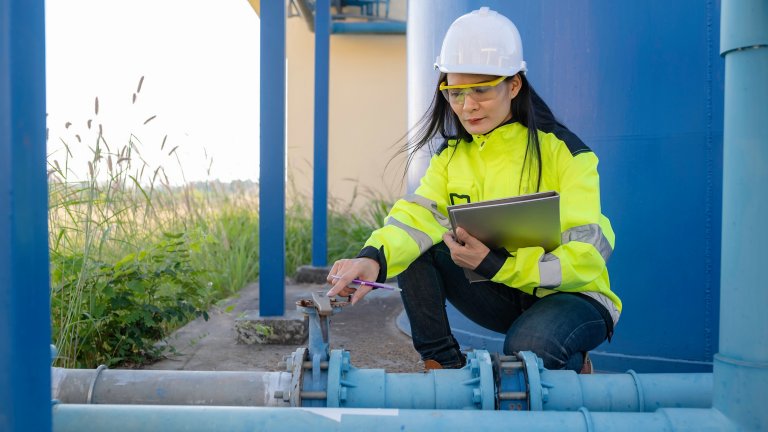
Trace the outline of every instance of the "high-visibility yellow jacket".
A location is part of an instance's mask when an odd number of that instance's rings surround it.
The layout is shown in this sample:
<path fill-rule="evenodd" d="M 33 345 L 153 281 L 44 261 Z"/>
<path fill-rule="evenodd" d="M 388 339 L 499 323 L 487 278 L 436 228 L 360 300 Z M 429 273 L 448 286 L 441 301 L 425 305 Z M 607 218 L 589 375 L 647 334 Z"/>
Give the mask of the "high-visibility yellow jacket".
<path fill-rule="evenodd" d="M 540 191 L 558 191 L 560 199 L 561 246 L 547 254 L 541 247 L 527 247 L 512 251 L 491 280 L 540 297 L 556 292 L 581 292 L 597 300 L 607 308 L 615 324 L 621 309 L 621 300 L 611 291 L 606 262 L 613 251 L 615 236 L 609 221 L 601 212 L 597 156 L 567 129 L 561 128 L 551 133 L 539 132 L 542 167 Z M 473 136 L 473 142 L 451 141 L 432 157 L 429 167 L 416 191 L 397 201 L 386 218 L 384 226 L 372 233 L 360 255 L 378 259 L 382 267 L 381 279 L 392 277 L 404 271 L 416 258 L 442 240 L 442 236 L 450 227 L 446 209 L 448 205 L 502 198 L 535 192 L 535 173 L 530 188 L 527 170 L 523 170 L 527 141 L 528 128 L 516 122 L 504 124 L 485 135 Z"/>

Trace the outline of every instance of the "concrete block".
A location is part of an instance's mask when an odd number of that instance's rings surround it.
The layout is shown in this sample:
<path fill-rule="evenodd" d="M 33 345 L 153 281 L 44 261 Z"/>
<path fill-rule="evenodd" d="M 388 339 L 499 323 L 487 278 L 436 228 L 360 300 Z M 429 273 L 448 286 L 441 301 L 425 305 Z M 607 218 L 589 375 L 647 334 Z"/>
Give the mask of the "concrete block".
<path fill-rule="evenodd" d="M 264 344 L 297 345 L 303 344 L 307 340 L 308 334 L 308 322 L 304 315 L 296 311 L 287 311 L 283 317 L 261 317 L 257 310 L 252 310 L 235 319 L 235 325 L 236 341 L 241 344 Z"/>
<path fill-rule="evenodd" d="M 326 284 L 326 278 L 330 270 L 330 267 L 317 267 L 309 265 L 303 265 L 298 268 L 295 278 L 295 283 L 306 284 Z"/>

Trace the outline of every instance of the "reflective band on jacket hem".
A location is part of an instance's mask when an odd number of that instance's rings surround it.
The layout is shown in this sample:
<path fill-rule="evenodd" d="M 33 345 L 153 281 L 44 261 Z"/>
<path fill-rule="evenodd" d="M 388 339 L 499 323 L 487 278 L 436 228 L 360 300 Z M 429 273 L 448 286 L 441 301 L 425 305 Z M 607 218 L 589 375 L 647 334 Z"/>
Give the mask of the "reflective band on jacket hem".
<path fill-rule="evenodd" d="M 562 274 L 561 265 L 558 257 L 552 254 L 544 254 L 539 262 L 540 282 L 540 287 L 545 288 L 555 288 L 561 285 L 562 281 Z"/>
<path fill-rule="evenodd" d="M 614 325 L 616 325 L 619 319 L 620 313 L 618 309 L 611 299 L 599 292 L 589 291 L 583 291 L 578 294 L 589 296 L 604 306 L 610 315 Z"/>
<path fill-rule="evenodd" d="M 411 193 L 406 195 L 402 198 L 404 201 L 416 204 L 422 207 L 431 212 L 436 221 L 443 227 L 447 229 L 451 229 L 450 223 L 447 217 L 438 211 L 436 202 L 428 199 L 420 195 Z"/>
<path fill-rule="evenodd" d="M 590 244 L 595 247 L 604 259 L 606 263 L 612 253 L 612 247 L 607 239 L 604 235 L 601 228 L 598 224 L 589 224 L 571 228 L 562 233 L 562 244 L 565 244 L 571 241 L 577 241 Z"/>
<path fill-rule="evenodd" d="M 385 225 L 391 225 L 399 228 L 405 231 L 417 244 L 419 248 L 421 255 L 428 250 L 433 246 L 433 242 L 429 236 L 423 232 L 413 228 L 390 216 L 386 219 Z"/>

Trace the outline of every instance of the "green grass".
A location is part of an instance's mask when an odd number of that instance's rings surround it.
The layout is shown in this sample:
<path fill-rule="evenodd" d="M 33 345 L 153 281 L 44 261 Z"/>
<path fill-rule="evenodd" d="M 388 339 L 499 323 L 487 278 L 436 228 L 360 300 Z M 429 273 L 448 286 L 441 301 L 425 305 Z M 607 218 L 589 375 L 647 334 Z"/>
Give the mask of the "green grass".
<path fill-rule="evenodd" d="M 77 143 L 64 142 L 65 152 L 57 157 L 49 156 L 49 223 L 52 284 L 51 288 L 52 342 L 59 350 L 56 366 L 93 368 L 99 364 L 131 366 L 148 362 L 164 355 L 164 344 L 156 344 L 177 328 L 195 317 L 207 318 L 206 310 L 217 301 L 232 295 L 246 285 L 259 279 L 259 254 L 258 185 L 250 182 L 219 183 L 209 182 L 172 186 L 162 167 L 148 165 L 139 155 L 141 143 L 133 134 L 125 145 L 119 148 L 110 147 L 96 128 L 77 136 Z M 329 210 L 329 261 L 355 255 L 373 228 L 380 225 L 388 207 L 385 201 L 371 197 L 363 212 L 352 212 L 349 205 L 332 204 Z M 308 200 L 291 187 L 286 215 L 286 276 L 292 276 L 298 266 L 311 262 L 311 207 Z M 83 146 L 90 137 L 88 173 L 73 173 L 71 145 Z"/>

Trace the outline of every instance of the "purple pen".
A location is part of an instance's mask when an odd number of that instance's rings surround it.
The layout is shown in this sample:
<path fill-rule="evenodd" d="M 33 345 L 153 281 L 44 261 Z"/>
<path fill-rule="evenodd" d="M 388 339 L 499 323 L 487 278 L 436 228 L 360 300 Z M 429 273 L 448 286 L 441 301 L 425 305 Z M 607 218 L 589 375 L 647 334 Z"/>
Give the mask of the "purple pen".
<path fill-rule="evenodd" d="M 393 286 L 375 282 L 359 280 L 360 279 L 354 279 L 350 282 L 362 285 L 367 285 L 373 287 L 374 289 L 377 288 L 385 289 L 393 291 L 402 291 L 402 289 L 398 287 Z M 336 275 L 332 275 L 331 278 L 336 279 L 340 279 L 341 277 Z"/>

